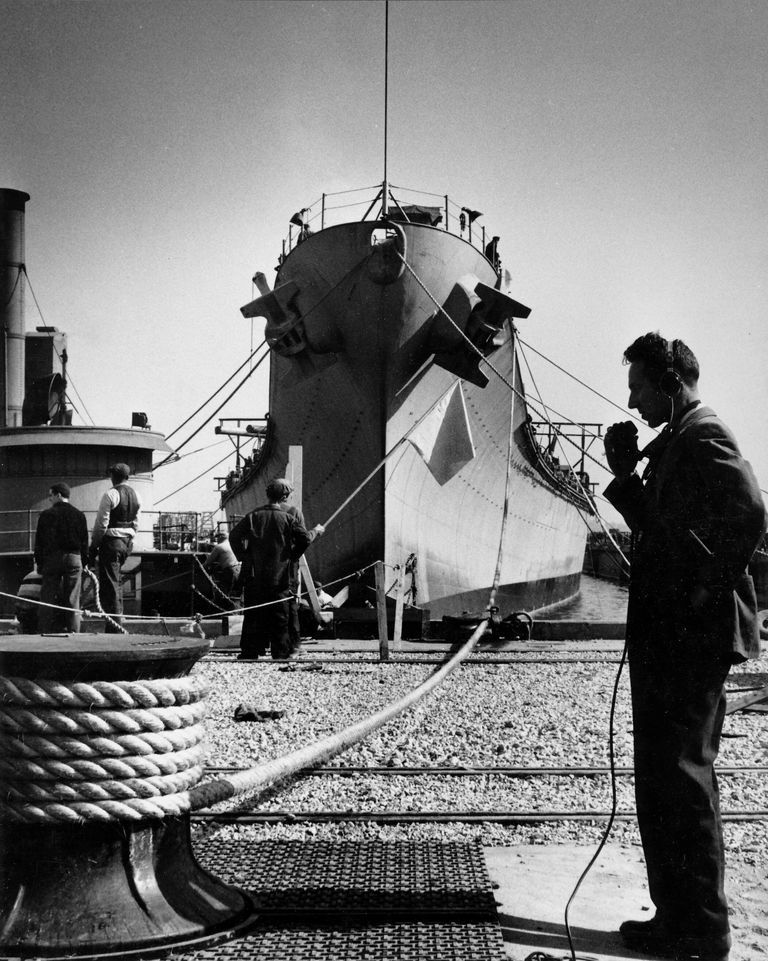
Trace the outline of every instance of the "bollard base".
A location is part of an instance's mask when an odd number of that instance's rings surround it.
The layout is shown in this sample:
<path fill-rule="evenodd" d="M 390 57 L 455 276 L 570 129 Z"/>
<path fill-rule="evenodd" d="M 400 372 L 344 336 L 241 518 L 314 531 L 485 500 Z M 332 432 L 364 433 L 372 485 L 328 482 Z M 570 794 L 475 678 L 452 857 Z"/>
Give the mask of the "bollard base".
<path fill-rule="evenodd" d="M 200 947 L 242 934 L 257 920 L 251 900 L 242 892 L 218 880 L 199 866 L 192 852 L 188 816 L 149 822 L 45 827 L 10 824 L 0 824 L 0 850 L 6 853 L 0 866 L 0 957 L 12 958 L 29 957 L 62 958 L 154 957 L 188 948 Z"/>

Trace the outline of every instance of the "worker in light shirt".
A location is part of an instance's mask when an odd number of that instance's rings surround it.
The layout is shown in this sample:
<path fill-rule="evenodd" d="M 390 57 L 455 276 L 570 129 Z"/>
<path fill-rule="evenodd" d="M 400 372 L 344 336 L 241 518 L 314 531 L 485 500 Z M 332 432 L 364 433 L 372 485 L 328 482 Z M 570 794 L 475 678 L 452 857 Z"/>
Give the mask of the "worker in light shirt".
<path fill-rule="evenodd" d="M 91 538 L 89 558 L 92 565 L 98 556 L 99 568 L 99 592 L 102 609 L 119 623 L 123 610 L 121 570 L 132 549 L 133 539 L 138 529 L 141 501 L 136 491 L 127 484 L 131 469 L 125 463 L 116 463 L 107 470 L 113 486 L 104 493 L 99 504 Z M 105 632 L 118 632 L 119 628 L 107 621 Z"/>

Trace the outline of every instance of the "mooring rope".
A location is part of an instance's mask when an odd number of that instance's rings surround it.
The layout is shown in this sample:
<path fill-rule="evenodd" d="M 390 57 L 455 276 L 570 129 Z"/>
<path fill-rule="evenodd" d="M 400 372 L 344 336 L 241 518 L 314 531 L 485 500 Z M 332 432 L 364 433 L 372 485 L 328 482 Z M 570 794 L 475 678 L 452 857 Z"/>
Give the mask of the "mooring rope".
<path fill-rule="evenodd" d="M 190 811 L 199 810 L 246 793 L 265 791 L 300 771 L 322 764 L 357 743 L 423 698 L 437 686 L 471 654 L 489 623 L 487 619 L 480 623 L 465 644 L 428 679 L 402 697 L 379 711 L 344 729 L 288 754 L 237 773 L 196 786 L 189 791 Z"/>
<path fill-rule="evenodd" d="M 231 776 L 202 784 L 204 687 L 194 676 L 166 681 L 92 682 L 31 681 L 20 677 L 0 679 L 0 820 L 39 824 L 126 821 L 161 818 L 203 808 L 248 792 L 264 790 L 306 768 L 320 764 L 353 745 L 422 699 L 470 655 L 489 623 L 483 619 L 466 643 L 425 682 L 382 710 L 330 736 L 284 756 Z M 132 705 L 121 712 L 113 709 L 117 705 Z"/>
<path fill-rule="evenodd" d="M 127 630 L 114 618 L 109 614 L 103 610 L 100 599 L 100 590 L 98 577 L 92 572 L 88 566 L 85 566 L 83 570 L 86 575 L 90 577 L 94 586 L 94 598 L 97 609 L 100 615 L 104 617 L 119 633 L 128 634 Z"/>
<path fill-rule="evenodd" d="M 204 767 L 204 718 L 207 687 L 198 677 L 138 681 L 92 682 L 33 681 L 22 677 L 0 677 L 0 820 L 25 823 L 136 821 L 181 814 L 189 810 L 189 790 L 202 779 Z"/>

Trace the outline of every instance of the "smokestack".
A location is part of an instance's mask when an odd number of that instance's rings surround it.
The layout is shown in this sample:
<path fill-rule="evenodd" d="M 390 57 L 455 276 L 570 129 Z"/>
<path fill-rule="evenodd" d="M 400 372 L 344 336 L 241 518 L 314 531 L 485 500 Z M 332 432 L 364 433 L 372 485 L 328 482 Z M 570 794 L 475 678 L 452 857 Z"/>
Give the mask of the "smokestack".
<path fill-rule="evenodd" d="M 24 397 L 25 333 L 24 301 L 25 235 L 25 204 L 30 198 L 27 193 L 13 189 L 0 188 L 0 402 L 3 406 L 0 426 L 17 427 L 22 426 L 22 409 Z"/>

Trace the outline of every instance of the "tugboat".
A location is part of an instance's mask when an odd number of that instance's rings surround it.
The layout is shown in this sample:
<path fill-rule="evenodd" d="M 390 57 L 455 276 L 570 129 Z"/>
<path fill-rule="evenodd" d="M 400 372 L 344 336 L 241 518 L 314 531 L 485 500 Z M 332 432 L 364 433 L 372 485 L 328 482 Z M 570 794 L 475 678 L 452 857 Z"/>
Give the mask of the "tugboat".
<path fill-rule="evenodd" d="M 50 506 L 47 495 L 51 484 L 64 479 L 72 489 L 71 499 L 92 525 L 99 501 L 108 484 L 107 467 L 119 461 L 131 466 L 131 483 L 142 499 L 142 521 L 131 556 L 123 569 L 125 613 L 187 616 L 198 610 L 208 613 L 212 608 L 201 600 L 200 593 L 210 593 L 210 584 L 197 565 L 195 551 L 202 550 L 203 531 L 199 516 L 191 515 L 184 519 L 154 511 L 152 452 L 170 453 L 163 434 L 151 430 L 142 411 L 133 414 L 131 428 L 74 425 L 67 401 L 67 335 L 54 326 L 26 330 L 25 295 L 27 284 L 25 257 L 25 215 L 28 193 L 3 187 L 0 191 L 0 323 L 6 333 L 0 340 L 0 599 L 0 617 L 17 615 L 28 633 L 36 629 L 36 608 L 24 600 L 38 597 L 40 577 L 33 570 L 34 537 L 40 512 Z"/>

